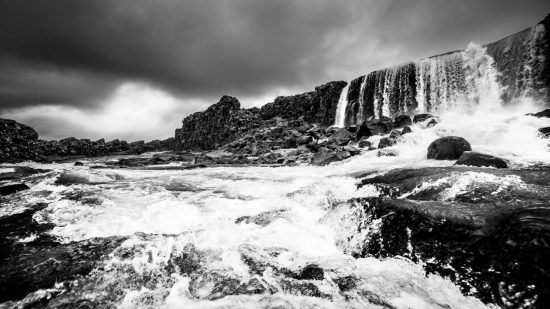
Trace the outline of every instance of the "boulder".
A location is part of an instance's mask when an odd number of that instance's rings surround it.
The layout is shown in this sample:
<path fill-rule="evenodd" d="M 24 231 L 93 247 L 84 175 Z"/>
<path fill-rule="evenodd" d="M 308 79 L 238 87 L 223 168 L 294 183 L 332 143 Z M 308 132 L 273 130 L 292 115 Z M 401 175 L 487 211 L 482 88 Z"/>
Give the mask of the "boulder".
<path fill-rule="evenodd" d="M 343 146 L 349 143 L 354 137 L 351 132 L 344 128 L 340 128 L 342 129 L 339 129 L 335 132 L 329 137 L 329 142 L 341 146 Z"/>
<path fill-rule="evenodd" d="M 432 119 L 427 123 L 426 127 L 429 128 L 435 126 L 438 122 L 434 119 Z"/>
<path fill-rule="evenodd" d="M 456 165 L 464 165 L 482 167 L 508 168 L 507 162 L 502 159 L 491 155 L 470 151 L 465 151 L 459 158 L 456 163 Z"/>
<path fill-rule="evenodd" d="M 437 139 L 430 144 L 428 148 L 427 159 L 446 160 L 456 160 L 462 155 L 464 151 L 472 151 L 471 146 L 468 141 L 461 137 L 453 136 L 448 136 Z"/>
<path fill-rule="evenodd" d="M 544 138 L 549 138 L 550 136 L 550 127 L 543 127 L 545 128 L 541 128 L 539 129 L 540 135 Z"/>
<path fill-rule="evenodd" d="M 423 122 L 429 119 L 434 117 L 430 114 L 424 113 L 422 114 L 420 114 L 414 115 L 413 119 L 413 123 Z"/>
<path fill-rule="evenodd" d="M 372 135 L 384 135 L 390 133 L 393 128 L 393 122 L 390 118 L 383 116 L 382 116 L 378 119 L 370 120 L 363 124 L 359 129 L 360 132 L 362 129 L 361 127 L 366 127 L 371 134 Z M 367 131 L 365 130 L 363 128 L 363 131 Z"/>
<path fill-rule="evenodd" d="M 361 148 L 368 148 L 370 147 L 372 143 L 369 141 L 365 139 L 361 139 L 358 144 L 358 147 Z"/>
<path fill-rule="evenodd" d="M 394 123 L 394 127 L 398 127 L 396 128 L 412 125 L 412 121 L 409 115 L 399 115 L 395 117 Z"/>
<path fill-rule="evenodd" d="M 546 109 L 542 111 L 537 113 L 533 114 L 532 115 L 539 118 L 550 118 L 550 109 Z"/>
<path fill-rule="evenodd" d="M 378 147 L 380 149 L 392 146 L 392 145 L 396 144 L 396 140 L 393 138 L 389 137 L 385 137 L 379 140 L 381 141 L 379 142 Z"/>
<path fill-rule="evenodd" d="M 402 129 L 401 134 L 402 135 L 409 133 L 412 133 L 412 129 L 408 126 L 406 126 Z"/>
<path fill-rule="evenodd" d="M 311 166 L 312 165 L 322 166 L 327 165 L 333 162 L 339 161 L 339 159 L 335 151 L 330 150 L 326 148 L 321 148 L 318 152 L 314 154 L 310 162 Z"/>

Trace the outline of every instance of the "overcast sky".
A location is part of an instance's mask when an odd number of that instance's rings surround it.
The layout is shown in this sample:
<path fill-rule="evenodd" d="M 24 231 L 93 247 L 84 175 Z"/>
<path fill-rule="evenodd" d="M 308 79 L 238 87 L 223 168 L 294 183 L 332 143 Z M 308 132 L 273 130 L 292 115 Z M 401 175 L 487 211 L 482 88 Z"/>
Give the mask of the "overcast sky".
<path fill-rule="evenodd" d="M 333 80 L 349 80 L 379 68 L 452 50 L 463 49 L 470 42 L 487 43 L 534 25 L 550 12 L 550 1 L 459 0 L 374 0 L 370 1 L 322 0 L 287 1 L 283 0 L 27 0 L 0 0 L 0 117 L 13 119 L 32 126 L 47 140 L 66 137 L 147 140 L 170 137 L 186 115 L 206 108 L 225 94 L 236 96 L 244 107 L 263 105 L 278 96 L 310 91 L 317 85 Z"/>

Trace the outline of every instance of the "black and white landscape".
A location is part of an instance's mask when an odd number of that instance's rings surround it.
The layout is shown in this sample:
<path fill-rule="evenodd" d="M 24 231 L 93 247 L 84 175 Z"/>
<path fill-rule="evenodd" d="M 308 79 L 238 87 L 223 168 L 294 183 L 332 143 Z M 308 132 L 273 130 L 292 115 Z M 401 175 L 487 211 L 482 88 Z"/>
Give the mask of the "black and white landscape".
<path fill-rule="evenodd" d="M 260 1 L 44 1 L 0 0 L 0 237 L 0 308 L 550 308 L 550 14 L 550 5 L 542 1 L 398 2 Z"/>

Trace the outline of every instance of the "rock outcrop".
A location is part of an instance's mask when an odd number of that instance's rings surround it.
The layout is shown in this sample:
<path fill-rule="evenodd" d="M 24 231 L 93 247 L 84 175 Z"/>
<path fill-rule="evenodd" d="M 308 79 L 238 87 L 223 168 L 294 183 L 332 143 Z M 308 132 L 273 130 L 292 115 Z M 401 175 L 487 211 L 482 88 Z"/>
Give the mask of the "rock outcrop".
<path fill-rule="evenodd" d="M 175 137 L 175 149 L 202 150 L 208 150 L 215 149 L 235 139 L 243 133 L 255 127 L 259 126 L 260 119 L 256 110 L 248 110 L 240 108 L 240 103 L 236 98 L 229 96 L 223 96 L 218 103 L 211 106 L 203 112 L 198 112 L 190 115 L 183 120 L 182 124 L 182 128 L 176 130 Z"/>
<path fill-rule="evenodd" d="M 8 162 L 12 163 L 30 160 L 38 161 L 42 160 L 41 154 L 37 146 L 39 145 L 38 134 L 33 128 L 19 123 L 13 120 L 4 119 L 0 119 L 0 162 Z"/>

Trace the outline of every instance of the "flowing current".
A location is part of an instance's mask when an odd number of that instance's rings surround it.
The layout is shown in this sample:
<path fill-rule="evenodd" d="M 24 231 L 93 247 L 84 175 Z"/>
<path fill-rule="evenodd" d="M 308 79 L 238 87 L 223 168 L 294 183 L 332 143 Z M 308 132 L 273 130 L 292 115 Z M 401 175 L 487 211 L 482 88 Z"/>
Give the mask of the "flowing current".
<path fill-rule="evenodd" d="M 59 282 L 54 287 L 33 292 L 20 302 L 5 304 L 0 307 L 16 306 L 55 296 L 54 305 L 69 304 L 77 300 L 121 308 L 455 308 L 491 308 L 472 296 L 465 295 L 447 278 L 434 274 L 427 275 L 421 265 L 399 256 L 381 259 L 370 257 L 355 258 L 361 249 L 361 244 L 377 231 L 377 222 L 361 221 L 364 215 L 349 203 L 350 198 L 378 196 L 378 190 L 368 186 L 357 189 L 357 174 L 372 172 L 382 173 L 395 168 L 440 167 L 453 165 L 454 161 L 426 160 L 426 149 L 433 140 L 442 136 L 455 135 L 464 137 L 471 143 L 473 150 L 498 156 L 509 161 L 512 169 L 550 163 L 548 141 L 538 135 L 538 128 L 550 126 L 550 119 L 530 117 L 525 113 L 539 111 L 541 107 L 527 100 L 515 106 L 501 108 L 489 69 L 477 63 L 471 66 L 471 73 L 480 74 L 478 79 L 464 79 L 468 87 L 479 89 L 461 96 L 467 103 L 467 113 L 450 101 L 440 103 L 439 124 L 430 128 L 423 123 L 413 124 L 411 133 L 401 137 L 399 143 L 389 148 L 394 156 L 378 156 L 375 150 L 325 167 L 304 166 L 286 167 L 220 167 L 195 170 L 177 170 L 173 164 L 156 170 L 91 168 L 93 164 L 101 165 L 107 158 L 85 161 L 85 165 L 24 163 L 16 165 L 53 170 L 27 180 L 31 189 L 19 193 L 0 208 L 0 217 L 20 213 L 38 203 L 47 203 L 46 207 L 34 213 L 33 220 L 54 226 L 48 233 L 65 244 L 100 239 L 120 239 L 120 243 L 89 275 L 71 282 Z M 522 185 L 521 180 L 513 177 L 498 177 L 482 172 L 463 173 L 451 182 L 444 199 L 450 198 L 476 182 L 492 182 L 500 191 Z M 420 74 L 429 75 L 433 85 L 444 77 L 434 74 L 434 59 L 422 64 Z M 80 180 L 77 184 L 56 186 L 55 182 L 62 173 Z M 342 125 L 346 110 L 338 106 L 336 125 Z M 419 110 L 430 110 L 430 100 L 420 98 Z M 13 171 L 13 165 L 0 166 L 0 174 Z M 432 93 L 420 85 L 419 97 Z M 22 244 L 34 240 L 32 235 L 18 240 Z M 382 137 L 371 137 L 374 144 Z M 471 50 L 477 57 L 484 54 Z M 358 225 L 367 225 L 359 232 Z"/>

